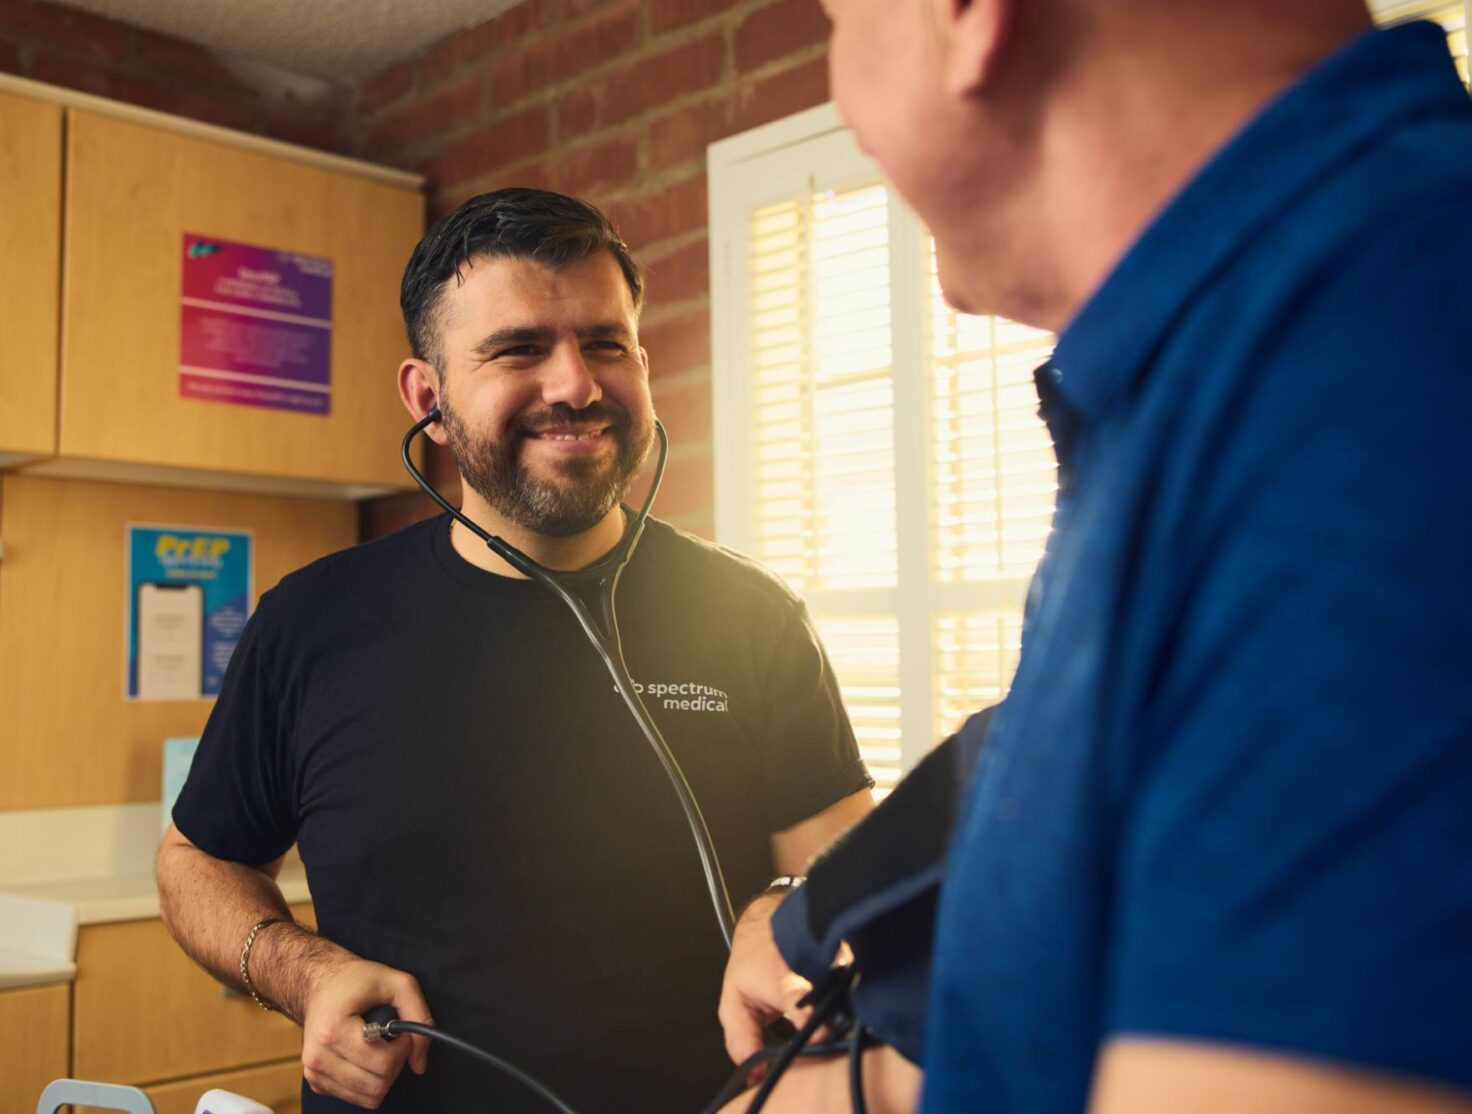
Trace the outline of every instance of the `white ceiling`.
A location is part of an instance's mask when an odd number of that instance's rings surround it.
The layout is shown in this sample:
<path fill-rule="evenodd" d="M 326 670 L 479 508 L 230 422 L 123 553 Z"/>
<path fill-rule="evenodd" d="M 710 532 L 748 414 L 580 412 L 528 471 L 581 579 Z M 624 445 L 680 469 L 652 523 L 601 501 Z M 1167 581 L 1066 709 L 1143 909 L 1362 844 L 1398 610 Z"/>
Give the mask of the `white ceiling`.
<path fill-rule="evenodd" d="M 451 33 L 480 23 L 516 5 L 521 0 L 60 0 L 64 4 L 226 52 L 263 61 L 335 82 L 355 84 Z"/>

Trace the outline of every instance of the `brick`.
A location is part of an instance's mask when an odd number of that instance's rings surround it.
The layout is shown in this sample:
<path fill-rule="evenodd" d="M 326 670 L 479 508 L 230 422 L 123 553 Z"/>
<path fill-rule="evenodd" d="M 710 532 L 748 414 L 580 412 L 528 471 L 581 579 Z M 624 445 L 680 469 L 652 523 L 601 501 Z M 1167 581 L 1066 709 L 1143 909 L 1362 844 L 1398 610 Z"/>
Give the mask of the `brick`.
<path fill-rule="evenodd" d="M 701 20 L 725 14 L 731 6 L 731 0 L 651 0 L 650 9 L 651 28 L 657 33 L 692 24 Z"/>
<path fill-rule="evenodd" d="M 650 125 L 650 165 L 653 170 L 663 170 L 698 159 L 704 165 L 706 148 L 711 143 L 730 134 L 735 130 L 732 97 L 724 97 L 718 101 L 700 105 L 694 105 L 654 119 Z"/>
<path fill-rule="evenodd" d="M 702 237 L 653 261 L 643 261 L 646 274 L 646 287 L 648 303 L 651 307 L 668 305 L 709 295 L 709 249 L 707 237 Z"/>
<path fill-rule="evenodd" d="M 826 57 L 820 57 L 786 70 L 782 71 L 753 84 L 738 84 L 734 98 L 736 131 L 743 131 L 824 103 L 829 99 L 828 82 L 828 65 Z"/>
<path fill-rule="evenodd" d="M 682 452 L 677 456 L 671 454 L 655 509 L 662 518 L 712 511 L 713 505 L 713 460 L 708 444 L 702 451 Z M 640 499 L 645 488 L 641 484 Z"/>
<path fill-rule="evenodd" d="M 216 87 L 236 93 L 255 94 L 258 87 L 240 76 L 222 56 L 206 48 L 175 38 L 139 29 L 136 33 L 135 57 L 138 63 L 152 76 L 173 78 Z"/>
<path fill-rule="evenodd" d="M 454 142 L 422 163 L 419 168 L 434 187 L 447 187 L 479 177 L 542 153 L 547 149 L 549 138 L 548 111 L 540 106 L 496 121 Z"/>
<path fill-rule="evenodd" d="M 453 502 L 458 501 L 459 496 L 460 478 L 453 455 L 447 446 L 429 441 L 424 462 L 425 474 L 433 486 Z"/>
<path fill-rule="evenodd" d="M 608 214 L 627 243 L 637 252 L 661 241 L 709 227 L 707 178 L 703 172 L 659 191 L 624 199 L 608 206 Z"/>
<path fill-rule="evenodd" d="M 366 153 L 371 157 L 386 156 L 443 135 L 463 131 L 467 124 L 478 122 L 483 99 L 483 77 L 478 71 L 444 86 L 432 94 L 411 101 L 403 108 L 384 115 L 368 126 L 364 139 Z"/>
<path fill-rule="evenodd" d="M 480 61 L 522 42 L 529 37 L 547 28 L 549 21 L 549 0 L 525 0 L 501 14 L 484 22 L 445 37 L 431 47 L 413 66 L 421 85 L 434 84 L 467 65 Z"/>
<path fill-rule="evenodd" d="M 441 509 L 427 496 L 420 494 L 403 494 L 369 500 L 359 505 L 359 541 L 366 541 L 382 537 L 439 514 Z"/>
<path fill-rule="evenodd" d="M 443 217 L 456 209 L 467 200 L 483 191 L 476 183 L 463 183 L 451 189 L 434 192 L 429 195 L 427 206 L 427 228 Z"/>
<path fill-rule="evenodd" d="M 716 541 L 714 508 L 707 510 L 687 513 L 667 518 L 671 525 L 683 531 L 711 541 Z"/>
<path fill-rule="evenodd" d="M 710 376 L 706 374 L 695 378 L 671 382 L 659 381 L 652 390 L 657 412 L 671 439 L 672 447 L 710 441 L 712 418 L 712 394 Z M 651 363 L 655 357 L 651 351 Z"/>
<path fill-rule="evenodd" d="M 94 64 L 43 53 L 34 63 L 31 75 L 34 79 L 206 122 L 249 131 L 256 119 L 256 104 L 244 101 L 233 101 L 151 79 L 100 68 Z"/>
<path fill-rule="evenodd" d="M 446 188 L 432 190 L 429 213 L 431 223 L 458 207 L 472 197 L 491 191 L 507 188 L 553 189 L 552 173 L 544 159 L 507 168 L 499 168 L 486 175 L 456 183 Z"/>
<path fill-rule="evenodd" d="M 347 113 L 308 112 L 287 106 L 268 111 L 262 129 L 263 133 L 277 139 L 315 149 L 347 155 L 357 155 L 350 119 Z"/>
<path fill-rule="evenodd" d="M 415 62 L 409 61 L 395 64 L 364 81 L 359 87 L 357 106 L 359 114 L 364 117 L 369 116 L 411 92 L 414 86 Z"/>
<path fill-rule="evenodd" d="M 709 367 L 711 360 L 710 316 L 708 310 L 700 309 L 679 317 L 641 328 L 641 342 L 650 354 L 650 375 L 655 379 Z"/>
<path fill-rule="evenodd" d="M 690 106 L 656 118 L 650 122 L 650 165 L 652 170 L 663 170 L 697 160 L 703 165 L 710 143 L 825 102 L 828 98 L 827 58 L 820 57 L 757 80 L 738 81 L 732 93 L 717 100 Z"/>
<path fill-rule="evenodd" d="M 589 13 L 609 4 L 613 0 L 561 0 L 558 16 L 562 18 L 575 18 Z"/>
<path fill-rule="evenodd" d="M 553 190 L 577 196 L 605 192 L 625 185 L 633 180 L 638 172 L 638 142 L 634 135 L 625 135 L 591 146 L 558 155 L 550 161 L 550 176 Z"/>
<path fill-rule="evenodd" d="M 133 28 L 120 22 L 42 0 L 0 0 L 0 34 L 12 39 L 24 39 L 63 48 L 73 53 L 85 54 L 97 59 L 121 62 L 128 57 Z"/>
<path fill-rule="evenodd" d="M 617 4 L 511 53 L 496 61 L 490 71 L 490 93 L 492 104 L 498 107 L 508 106 L 551 85 L 573 79 L 634 47 L 640 34 L 638 0 L 621 0 Z"/>
<path fill-rule="evenodd" d="M 466 196 L 508 188 L 523 188 L 552 190 L 557 188 L 555 180 L 555 158 L 548 158 L 496 170 L 488 176 L 466 185 L 475 187 Z"/>
<path fill-rule="evenodd" d="M 684 96 L 702 91 L 718 83 L 724 75 L 726 49 L 723 35 L 713 34 L 652 56 L 638 59 L 598 80 L 581 86 L 566 95 L 559 103 L 559 133 L 566 138 L 626 121 Z"/>
<path fill-rule="evenodd" d="M 813 0 L 777 0 L 777 2 L 751 13 L 737 28 L 734 39 L 735 59 L 738 74 L 749 73 L 765 65 L 826 41 L 830 30 L 830 24 L 820 4 Z"/>

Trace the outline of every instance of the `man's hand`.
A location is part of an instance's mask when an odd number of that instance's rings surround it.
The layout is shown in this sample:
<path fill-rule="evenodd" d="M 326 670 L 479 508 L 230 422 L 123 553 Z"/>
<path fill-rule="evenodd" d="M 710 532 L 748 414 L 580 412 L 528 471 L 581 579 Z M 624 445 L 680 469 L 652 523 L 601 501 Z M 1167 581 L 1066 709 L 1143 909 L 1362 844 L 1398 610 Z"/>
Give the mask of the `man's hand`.
<path fill-rule="evenodd" d="M 724 1030 L 726 1049 L 733 1062 L 740 1063 L 762 1048 L 762 1028 L 782 1015 L 798 1026 L 805 1022 L 811 1010 L 798 1008 L 797 1003 L 811 988 L 811 984 L 789 968 L 777 948 L 770 927 L 770 917 L 785 895 L 773 894 L 758 898 L 745 911 L 734 929 L 732 947 L 724 977 L 718 1012 Z"/>
<path fill-rule="evenodd" d="M 786 1070 L 763 1109 L 765 1114 L 851 1114 L 852 1106 L 847 1056 L 838 1056 L 814 1060 L 799 1059 Z M 918 1068 L 886 1045 L 865 1050 L 862 1074 L 866 1106 L 871 1114 L 911 1114 L 917 1106 L 923 1077 Z M 754 1096 L 752 1089 L 728 1103 L 718 1114 L 745 1114 Z"/>
<path fill-rule="evenodd" d="M 318 957 L 305 983 L 302 1004 L 303 1047 L 302 1060 L 305 1078 L 315 1093 L 332 1096 L 365 1108 L 377 1109 L 407 1061 L 415 1074 L 423 1074 L 427 1068 L 428 1039 L 420 1036 L 399 1037 L 391 1042 L 367 1043 L 363 1036 L 363 1014 L 378 1005 L 393 1005 L 402 1019 L 432 1024 L 432 1019 L 416 979 L 403 972 L 361 959 L 344 950 L 334 949 L 334 955 Z"/>
<path fill-rule="evenodd" d="M 249 957 L 250 982 L 258 992 L 303 1027 L 303 1069 L 312 1090 L 368 1108 L 378 1108 L 405 1063 L 421 1075 L 427 1067 L 428 1038 L 411 1037 L 370 1045 L 362 1038 L 363 1013 L 378 1005 L 392 1005 L 403 1020 L 432 1023 L 418 982 L 408 974 L 363 959 L 295 922 L 275 880 L 280 861 L 257 868 L 211 857 L 171 826 L 161 844 L 156 865 L 162 914 L 170 931 L 190 957 L 227 985 L 240 990 L 241 947 L 249 926 L 271 919 L 255 939 Z"/>

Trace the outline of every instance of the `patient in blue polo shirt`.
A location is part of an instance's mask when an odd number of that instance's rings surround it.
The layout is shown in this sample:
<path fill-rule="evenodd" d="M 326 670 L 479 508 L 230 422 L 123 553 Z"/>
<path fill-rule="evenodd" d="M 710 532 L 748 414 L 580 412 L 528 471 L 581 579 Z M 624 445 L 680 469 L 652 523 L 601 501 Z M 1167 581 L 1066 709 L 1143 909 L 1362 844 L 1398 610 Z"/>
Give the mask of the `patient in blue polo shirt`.
<path fill-rule="evenodd" d="M 817 980 L 847 938 L 860 965 L 858 1011 L 891 1046 L 868 1054 L 869 1109 L 1064 1114 L 1472 1110 L 1472 394 L 1472 107 L 1434 24 L 1375 31 L 1353 0 L 1285 5 L 1174 0 L 1046 0 L 925 6 L 832 0 L 834 96 L 860 138 L 936 234 L 943 286 L 953 304 L 1058 330 L 1058 346 L 1036 381 L 1061 468 L 1055 531 L 1031 592 L 1020 667 L 1005 703 L 971 723 L 824 861 L 785 903 L 758 902 L 740 924 L 723 999 L 729 1050 L 745 1051 L 757 1021 L 796 1008 L 790 969 Z M 776 1090 L 767 1112 L 822 1109 L 845 1087 L 843 1065 L 801 1065 Z"/>

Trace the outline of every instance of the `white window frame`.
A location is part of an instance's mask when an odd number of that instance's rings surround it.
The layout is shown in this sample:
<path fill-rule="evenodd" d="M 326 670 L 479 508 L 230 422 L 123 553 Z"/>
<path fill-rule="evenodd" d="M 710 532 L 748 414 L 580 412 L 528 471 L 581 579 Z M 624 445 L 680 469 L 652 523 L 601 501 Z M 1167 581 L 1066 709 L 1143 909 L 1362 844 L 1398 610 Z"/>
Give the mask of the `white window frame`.
<path fill-rule="evenodd" d="M 750 215 L 755 209 L 809 192 L 842 188 L 882 178 L 877 166 L 862 153 L 831 103 L 715 143 L 709 149 L 713 436 L 716 537 L 721 543 L 745 552 L 757 551 L 752 488 L 749 304 L 746 259 Z M 1022 608 L 1030 576 L 952 583 L 931 583 L 927 385 L 924 368 L 927 291 L 919 273 L 928 234 L 890 186 L 889 213 L 893 370 L 897 576 L 894 588 L 804 589 L 804 598 L 816 618 L 879 614 L 895 616 L 898 624 L 901 766 L 908 771 L 954 724 L 935 724 L 935 619 L 939 614 Z"/>

